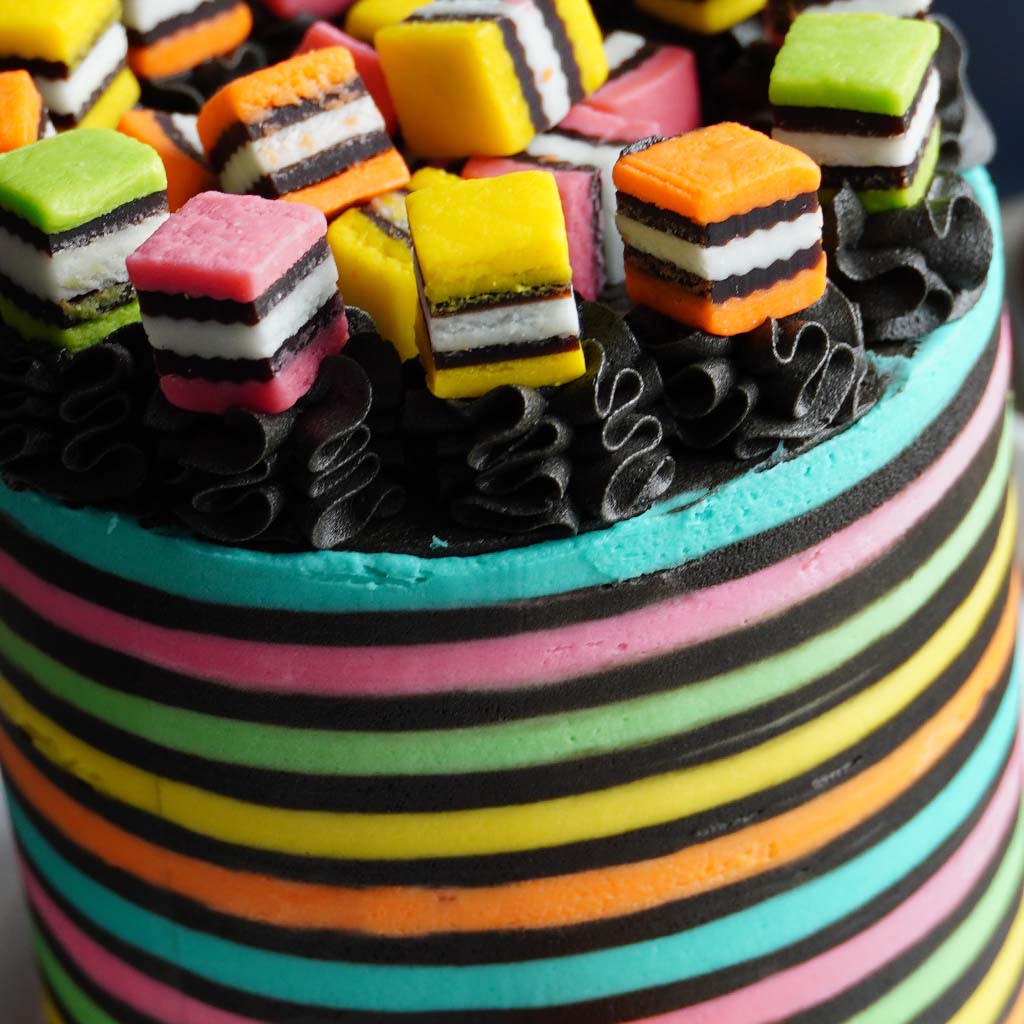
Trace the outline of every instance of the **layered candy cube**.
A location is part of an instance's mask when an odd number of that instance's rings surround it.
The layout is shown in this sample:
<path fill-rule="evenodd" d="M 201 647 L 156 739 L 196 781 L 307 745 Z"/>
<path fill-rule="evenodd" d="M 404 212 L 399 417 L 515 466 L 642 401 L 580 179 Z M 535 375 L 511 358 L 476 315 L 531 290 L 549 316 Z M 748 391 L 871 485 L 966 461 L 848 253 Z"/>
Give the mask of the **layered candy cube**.
<path fill-rule="evenodd" d="M 625 244 L 626 286 L 632 299 L 680 322 L 719 335 L 729 336 L 752 330 L 769 318 L 787 317 L 820 299 L 826 287 L 826 263 L 822 245 L 823 219 L 818 200 L 820 172 L 816 164 L 800 152 L 739 125 L 721 124 L 669 140 L 649 140 L 626 150 L 616 166 L 614 178 L 618 191 L 618 225 Z"/>
<path fill-rule="evenodd" d="M 354 204 L 403 185 L 409 180 L 408 168 L 386 132 L 383 117 L 356 70 L 351 53 L 341 46 L 306 53 L 232 82 L 215 94 L 202 108 L 197 125 L 208 157 L 225 192 L 279 198 L 314 206 L 330 217 Z"/>
<path fill-rule="evenodd" d="M 927 15 L 931 7 L 931 0 L 768 0 L 765 13 L 769 34 L 781 42 L 795 19 L 806 11 L 825 13 L 881 13 L 899 17 L 919 18 Z"/>
<path fill-rule="evenodd" d="M 551 174 L 530 171 L 493 178 L 460 181 L 429 187 L 410 195 L 406 201 L 426 329 L 425 343 L 421 354 L 431 391 L 440 398 L 476 397 L 506 383 L 537 387 L 562 384 L 581 376 L 585 369 L 576 304 L 573 298 L 567 236 L 558 191 Z"/>
<path fill-rule="evenodd" d="M 563 163 L 552 157 L 533 157 L 524 155 L 513 158 L 478 157 L 468 160 L 461 171 L 464 178 L 494 177 L 533 169 L 546 171 L 553 176 L 559 193 L 567 230 L 573 286 L 585 299 L 596 300 L 606 283 L 604 246 L 605 222 L 602 200 L 603 188 L 601 171 L 598 167 Z"/>
<path fill-rule="evenodd" d="M 252 15 L 247 3 L 236 0 L 123 0 L 124 8 L 123 19 L 128 31 L 130 65 L 138 76 L 149 79 L 157 79 L 182 74 L 212 59 L 230 53 L 249 37 L 252 26 Z"/>
<path fill-rule="evenodd" d="M 119 131 L 152 147 L 159 154 L 167 175 L 168 208 L 173 212 L 180 208 L 186 201 L 201 192 L 216 188 L 217 182 L 203 152 L 197 129 L 195 115 L 171 113 L 143 108 L 135 108 L 125 113 L 118 125 Z"/>
<path fill-rule="evenodd" d="M 587 0 L 435 0 L 397 24 L 378 31 L 375 41 L 406 141 L 420 155 L 438 157 L 481 155 L 504 156 L 523 150 L 533 136 L 561 122 L 572 106 L 599 87 L 606 79 L 607 69 L 600 32 Z"/>
<path fill-rule="evenodd" d="M 54 129 L 44 102 L 29 73 L 24 70 L 0 72 L 0 110 L 4 111 L 0 122 L 0 153 L 19 148 L 54 134 Z"/>
<path fill-rule="evenodd" d="M 653 121 L 657 126 L 657 134 L 671 136 L 686 133 L 701 125 L 701 103 L 696 61 L 693 52 L 683 47 L 658 44 L 632 32 L 616 31 L 608 35 L 603 43 L 609 70 L 608 81 L 586 101 L 587 105 L 628 119 Z"/>
<path fill-rule="evenodd" d="M 641 10 L 659 19 L 694 33 L 711 35 L 726 31 L 760 11 L 764 8 L 766 0 L 636 0 L 636 6 Z"/>
<path fill-rule="evenodd" d="M 773 137 L 808 154 L 821 165 L 824 188 L 839 189 L 845 182 L 858 192 L 865 207 L 871 212 L 916 205 L 927 193 L 938 163 L 940 139 L 937 111 L 941 86 L 934 60 L 941 35 L 936 23 L 877 14 L 806 14 L 801 15 L 792 25 L 772 71 L 770 94 L 774 118 Z"/>
<path fill-rule="evenodd" d="M 166 176 L 155 151 L 112 130 L 82 130 L 51 137 L 0 156 L 0 317 L 20 336 L 78 351 L 139 320 L 139 307 L 126 270 L 126 258 L 162 224 L 167 217 Z"/>
<path fill-rule="evenodd" d="M 0 0 L 0 70 L 23 68 L 31 73 L 47 107 L 54 125 L 60 129 L 79 126 L 112 128 L 125 110 L 133 106 L 140 96 L 138 82 L 126 65 L 128 46 L 125 30 L 120 21 L 121 6 L 118 0 Z"/>
<path fill-rule="evenodd" d="M 256 197 L 203 193 L 190 201 L 128 259 L 128 270 L 139 295 L 143 324 L 155 354 L 161 389 L 171 403 L 194 412 L 219 413 L 233 406 L 275 414 L 289 408 L 310 389 L 324 358 L 341 350 L 349 335 L 334 263 L 326 241 L 326 221 L 322 213 L 304 205 L 277 203 Z"/>

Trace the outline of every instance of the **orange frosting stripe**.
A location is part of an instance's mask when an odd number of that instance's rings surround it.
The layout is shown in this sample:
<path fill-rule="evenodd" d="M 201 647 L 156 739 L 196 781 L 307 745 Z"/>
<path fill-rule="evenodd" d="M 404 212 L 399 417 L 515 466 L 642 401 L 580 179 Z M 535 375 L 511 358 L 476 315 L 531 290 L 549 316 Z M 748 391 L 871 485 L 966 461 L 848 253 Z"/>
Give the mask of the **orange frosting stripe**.
<path fill-rule="evenodd" d="M 743 298 L 734 298 L 718 304 L 688 292 L 676 285 L 656 278 L 626 263 L 626 287 L 630 298 L 639 305 L 645 305 L 674 319 L 722 336 L 731 336 L 753 330 L 770 318 L 790 315 L 793 311 L 805 309 L 822 297 L 826 287 L 826 258 L 823 254 L 818 265 Z"/>
<path fill-rule="evenodd" d="M 220 14 L 188 26 L 148 46 L 131 48 L 128 57 L 129 65 L 138 77 L 154 79 L 175 75 L 188 71 L 207 60 L 229 53 L 248 38 L 252 27 L 252 14 L 246 3 L 241 3 Z"/>
<path fill-rule="evenodd" d="M 217 179 L 209 168 L 195 160 L 176 146 L 167 136 L 157 120 L 153 111 L 141 107 L 126 111 L 118 125 L 119 131 L 155 149 L 164 165 L 167 176 L 167 197 L 170 211 L 174 212 L 192 197 L 204 191 L 218 189 Z"/>
<path fill-rule="evenodd" d="M 351 53 L 345 47 L 330 47 L 304 54 L 230 82 L 211 97 L 199 113 L 198 129 L 205 148 L 210 151 L 222 134 L 236 122 L 251 123 L 259 120 L 275 108 L 295 105 L 321 96 L 329 89 L 355 77 L 357 73 Z"/>
<path fill-rule="evenodd" d="M 393 148 L 354 166 L 342 173 L 317 184 L 289 193 L 281 198 L 287 201 L 304 203 L 322 210 L 328 218 L 357 203 L 406 185 L 410 178 L 409 170 L 404 160 L 397 150 Z"/>
<path fill-rule="evenodd" d="M 38 141 L 40 122 L 43 108 L 42 99 L 29 73 L 23 69 L 0 73 L 0 110 L 4 111 L 0 123 L 0 152 L 7 152 Z"/>
<path fill-rule="evenodd" d="M 423 936 L 434 933 L 547 928 L 612 918 L 638 912 L 735 884 L 808 856 L 879 813 L 932 770 L 964 734 L 999 681 L 1012 656 L 1020 590 L 1016 575 L 994 636 L 962 688 L 923 727 L 881 761 L 820 796 L 782 815 L 666 856 L 644 862 L 487 888 L 344 888 L 282 880 L 218 867 L 162 848 L 126 832 L 79 805 L 32 766 L 0 730 L 0 762 L 25 799 L 79 847 L 150 884 L 191 898 L 218 912 L 288 928 L 344 930 L 397 937 Z"/>
<path fill-rule="evenodd" d="M 817 164 L 802 152 L 735 123 L 722 123 L 667 140 L 618 159 L 613 175 L 617 189 L 639 200 L 673 212 L 701 224 L 710 224 L 819 190 L 822 174 Z"/>
<path fill-rule="evenodd" d="M 1023 987 L 1014 1005 L 1005 1019 L 1005 1024 L 1024 1024 L 1024 989 Z"/>

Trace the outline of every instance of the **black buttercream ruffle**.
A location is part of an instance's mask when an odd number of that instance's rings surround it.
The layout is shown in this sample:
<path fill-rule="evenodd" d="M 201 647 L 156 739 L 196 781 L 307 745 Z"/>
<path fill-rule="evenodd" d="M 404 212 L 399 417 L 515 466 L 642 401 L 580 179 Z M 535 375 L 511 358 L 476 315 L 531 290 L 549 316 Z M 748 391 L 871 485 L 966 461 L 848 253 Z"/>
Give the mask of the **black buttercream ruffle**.
<path fill-rule="evenodd" d="M 829 259 L 829 275 L 849 298 L 861 305 L 867 344 L 920 339 L 943 324 L 960 319 L 976 304 L 983 290 L 993 255 L 993 235 L 991 225 L 967 182 L 957 175 L 937 174 L 924 201 L 912 208 L 868 215 L 854 192 L 846 186 L 825 204 L 825 245 Z"/>
<path fill-rule="evenodd" d="M 649 311 L 639 309 L 633 318 L 640 339 L 662 371 L 668 402 L 682 446 L 693 451 L 726 454 L 740 461 L 763 459 L 782 449 L 791 452 L 808 448 L 861 416 L 878 399 L 878 380 L 865 355 L 859 310 L 832 284 L 821 300 L 806 311 L 780 320 L 770 320 L 752 332 L 727 338 L 687 329 Z"/>
<path fill-rule="evenodd" d="M 74 356 L 55 347 L 25 342 L 4 329 L 0 335 L 0 472 L 8 486 L 39 491 L 65 502 L 134 508 L 147 480 L 153 454 L 141 429 L 142 410 L 155 382 L 149 350 L 140 329 L 128 328 Z"/>

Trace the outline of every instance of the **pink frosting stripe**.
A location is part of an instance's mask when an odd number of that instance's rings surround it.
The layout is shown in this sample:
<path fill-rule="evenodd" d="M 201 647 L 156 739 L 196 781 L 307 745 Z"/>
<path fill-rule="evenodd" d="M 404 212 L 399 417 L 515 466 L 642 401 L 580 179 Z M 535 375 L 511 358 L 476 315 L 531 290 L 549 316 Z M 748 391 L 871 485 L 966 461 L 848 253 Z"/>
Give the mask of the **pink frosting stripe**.
<path fill-rule="evenodd" d="M 955 853 L 931 879 L 891 913 L 854 938 L 806 962 L 737 991 L 677 1011 L 640 1021 L 635 1024 L 771 1024 L 826 1002 L 870 976 L 916 944 L 956 910 L 982 878 L 1019 811 L 1021 786 L 1021 748 L 1019 740 L 997 791 L 976 828 Z"/>
<path fill-rule="evenodd" d="M 880 556 L 932 509 L 966 470 L 1003 412 L 1009 369 L 1009 340 L 1005 328 L 997 360 L 981 403 L 951 446 L 918 478 L 888 502 L 816 546 L 748 576 L 610 618 L 511 636 L 459 642 L 387 647 L 321 647 L 245 641 L 161 627 L 103 608 L 43 581 L 8 556 L 0 555 L 0 578 L 9 592 L 43 618 L 75 635 L 171 670 L 244 689 L 335 696 L 423 694 L 465 689 L 494 690 L 553 683 L 661 655 L 764 620 L 841 582 Z"/>
<path fill-rule="evenodd" d="M 108 952 L 82 931 L 59 909 L 42 888 L 28 864 L 22 858 L 21 867 L 25 887 L 33 907 L 52 935 L 75 964 L 96 986 L 140 1013 L 167 1024 L 265 1024 L 260 1021 L 215 1008 L 192 998 L 153 979 Z"/>

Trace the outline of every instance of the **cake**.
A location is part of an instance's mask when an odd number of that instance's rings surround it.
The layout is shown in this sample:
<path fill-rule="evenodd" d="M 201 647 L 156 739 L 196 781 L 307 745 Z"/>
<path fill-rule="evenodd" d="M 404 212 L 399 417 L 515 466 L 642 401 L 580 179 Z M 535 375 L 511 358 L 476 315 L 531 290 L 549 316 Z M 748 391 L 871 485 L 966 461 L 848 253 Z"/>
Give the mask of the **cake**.
<path fill-rule="evenodd" d="M 133 114 L 120 137 L 74 131 L 0 155 L 0 262 L 36 232 L 58 253 L 71 217 L 94 244 L 120 246 L 124 211 L 143 205 L 156 220 L 117 261 L 138 320 L 69 345 L 33 336 L 14 315 L 0 334 L 0 755 L 49 1024 L 1001 1024 L 1024 1022 L 1024 823 L 1011 428 L 1007 410 L 1010 356 L 997 195 L 984 168 L 941 165 L 920 200 L 876 210 L 861 180 L 824 181 L 807 139 L 776 140 L 735 123 L 621 142 L 610 162 L 588 164 L 578 124 L 631 122 L 588 101 L 511 154 L 461 153 L 480 170 L 427 168 L 335 217 L 285 198 L 204 193 L 164 210 L 162 157 L 136 139 L 170 139 L 168 110 Z M 626 285 L 574 303 L 568 168 L 590 167 L 590 210 L 617 203 Z M 757 4 L 643 2 L 673 25 L 719 32 Z M 247 123 L 250 99 L 303 118 L 326 103 L 320 91 L 287 105 L 238 74 L 232 102 L 204 97 Z M 382 0 L 357 0 L 345 30 L 379 20 L 411 47 L 425 20 Z M 804 67 L 806 110 L 821 111 L 823 69 L 791 60 L 780 58 L 782 94 Z M 654 259 L 674 300 L 656 309 L 631 275 Z M 784 286 L 804 250 L 828 270 L 798 295 Z M 793 12 L 785 47 L 806 45 L 805 18 L 855 19 L 861 14 Z M 73 179 L 54 170 L 114 149 L 106 171 Z M 282 3 L 253 46 L 270 46 L 301 5 Z M 298 375 L 313 325 L 334 340 Z M 347 294 L 345 282 L 393 316 L 376 323 Z M 546 170 L 536 143 L 581 146 Z M 920 90 L 929 64 L 915 50 L 903 76 Z M 732 302 L 718 281 L 740 290 L 745 318 L 716 319 Z M 763 83 L 757 107 L 801 108 Z M 956 141 L 955 116 L 938 103 L 938 131 Z M 698 276 L 708 302 L 677 301 Z M 843 116 L 865 110 L 828 92 Z M 754 235 L 772 260 L 750 263 Z M 341 294 L 323 269 L 338 259 Z"/>

